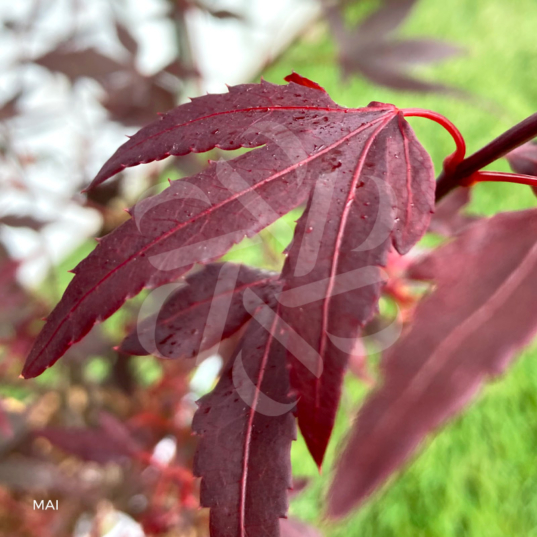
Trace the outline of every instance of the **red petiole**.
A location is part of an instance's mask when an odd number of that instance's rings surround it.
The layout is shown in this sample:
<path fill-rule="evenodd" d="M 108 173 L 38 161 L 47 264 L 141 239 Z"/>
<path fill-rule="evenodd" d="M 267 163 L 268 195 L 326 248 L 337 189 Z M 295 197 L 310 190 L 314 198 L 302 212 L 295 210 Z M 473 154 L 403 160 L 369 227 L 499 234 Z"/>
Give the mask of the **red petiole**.
<path fill-rule="evenodd" d="M 424 109 L 409 108 L 401 110 L 405 117 L 420 117 L 432 120 L 444 127 L 452 137 L 456 145 L 456 151 L 444 159 L 443 170 L 437 182 L 437 202 L 456 186 L 462 186 L 469 187 L 479 182 L 507 182 L 537 187 L 537 177 L 527 175 L 511 173 L 480 171 L 481 168 L 503 156 L 508 152 L 537 135 L 537 113 L 507 131 L 482 149 L 470 157 L 465 159 L 466 145 L 461 133 L 453 123 L 440 114 Z M 466 166 L 467 172 L 463 171 Z"/>
<path fill-rule="evenodd" d="M 537 177 L 527 175 L 503 172 L 497 172 L 479 171 L 460 181 L 461 186 L 471 186 L 476 183 L 481 182 L 508 182 L 518 184 L 522 184 L 534 187 L 537 187 Z"/>
<path fill-rule="evenodd" d="M 443 168 L 448 173 L 454 170 L 459 163 L 464 159 L 466 151 L 466 145 L 463 136 L 454 124 L 444 116 L 435 112 L 429 110 L 416 108 L 409 108 L 407 109 L 402 109 L 403 115 L 406 117 L 420 117 L 434 121 L 446 129 L 453 139 L 456 145 L 456 151 L 444 159 Z"/>

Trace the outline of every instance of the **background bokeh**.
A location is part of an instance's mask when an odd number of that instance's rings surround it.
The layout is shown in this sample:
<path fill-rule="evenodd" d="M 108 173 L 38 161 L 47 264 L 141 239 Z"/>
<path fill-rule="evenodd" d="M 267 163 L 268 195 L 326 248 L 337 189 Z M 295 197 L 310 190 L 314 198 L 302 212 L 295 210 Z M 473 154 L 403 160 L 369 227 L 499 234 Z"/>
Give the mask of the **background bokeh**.
<path fill-rule="evenodd" d="M 68 272 L 94 247 L 91 237 L 107 233 L 127 218 L 123 210 L 146 193 L 163 189 L 167 180 L 200 171 L 208 158 L 230 157 L 222 152 L 173 159 L 134 168 L 88 197 L 79 193 L 127 135 L 176 104 L 200 93 L 225 91 L 225 85 L 265 80 L 279 84 L 293 70 L 321 84 L 338 104 L 356 108 L 374 100 L 406 107 L 428 108 L 447 116 L 461 129 L 471 153 L 537 109 L 537 4 L 532 0 L 429 0 L 385 2 L 390 8 L 403 3 L 413 7 L 394 34 L 396 40 L 423 38 L 441 40 L 452 47 L 448 54 L 432 54 L 429 62 L 407 62 L 379 56 L 378 61 L 423 82 L 390 83 L 365 68 L 354 39 L 342 40 L 342 31 L 359 35 L 361 22 L 384 5 L 372 0 L 325 3 L 309 0 L 193 2 L 184 0 L 70 0 L 9 2 L 0 0 L 0 226 L 0 535 L 207 535 L 205 514 L 196 509 L 196 483 L 190 473 L 194 443 L 188 430 L 196 399 L 212 387 L 220 362 L 215 349 L 195 372 L 190 364 L 160 362 L 154 357 L 128 357 L 111 350 L 134 324 L 140 299 L 134 300 L 70 350 L 69 355 L 35 381 L 18 380 L 24 358 L 46 315 L 70 280 Z M 290 513 L 328 536 L 358 535 L 376 537 L 537 535 L 537 381 L 536 348 L 526 350 L 505 377 L 489 384 L 469 410 L 427 443 L 419 456 L 351 518 L 335 525 L 322 519 L 324 495 L 339 445 L 369 385 L 350 373 L 323 475 L 319 475 L 300 438 L 292 448 L 293 471 L 297 478 L 308 478 L 308 486 L 292 501 Z M 491 183 L 474 186 L 466 212 L 480 216 L 535 206 L 535 197 L 528 187 Z M 290 240 L 288 227 L 276 224 L 260 241 L 242 244 L 225 258 L 273 269 L 281 269 L 283 248 Z M 437 124 L 412 117 L 410 121 L 439 171 L 443 158 L 453 150 L 452 140 Z M 60 511 L 34 512 L 32 499 L 59 499 Z M 421 249 L 437 245 L 442 239 L 430 233 L 420 244 Z M 508 171 L 507 161 L 499 161 L 493 169 Z M 371 352 L 372 376 L 379 356 Z M 284 218 L 292 226 L 299 211 Z M 389 303 L 380 310 L 389 315 Z"/>

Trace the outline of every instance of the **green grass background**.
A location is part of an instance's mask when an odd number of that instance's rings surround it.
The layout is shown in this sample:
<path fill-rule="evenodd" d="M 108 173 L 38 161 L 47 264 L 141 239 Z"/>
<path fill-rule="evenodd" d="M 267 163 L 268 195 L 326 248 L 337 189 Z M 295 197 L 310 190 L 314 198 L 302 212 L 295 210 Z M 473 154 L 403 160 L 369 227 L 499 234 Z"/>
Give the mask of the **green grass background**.
<path fill-rule="evenodd" d="M 490 383 L 467 411 L 426 442 L 418 456 L 352 516 L 337 524 L 323 520 L 323 501 L 342 442 L 366 388 L 357 380 L 348 377 L 333 438 L 330 444 L 323 475 L 319 475 L 301 439 L 294 443 L 291 456 L 295 475 L 312 477 L 310 487 L 292 502 L 290 513 L 321 528 L 326 537 L 464 537 L 537 536 L 537 346 L 523 352 L 505 376 Z M 402 29 L 402 35 L 443 39 L 464 46 L 466 53 L 437 66 L 421 69 L 415 74 L 468 91 L 466 100 L 438 94 L 428 95 L 392 91 L 375 86 L 357 76 L 343 85 L 335 59 L 335 49 L 324 24 L 315 25 L 262 75 L 271 82 L 283 83 L 283 78 L 294 70 L 320 83 L 338 103 L 352 107 L 364 106 L 372 100 L 390 102 L 399 107 L 429 108 L 445 115 L 457 125 L 465 137 L 471 153 L 514 124 L 537 111 L 537 0 L 420 0 Z M 536 206 L 537 201 L 528 187 L 490 183 L 476 186 L 469 211 L 484 215 Z M 411 118 L 411 123 L 439 169 L 443 159 L 455 149 L 452 140 L 438 125 L 423 119 Z M 226 259 L 275 268 L 282 263 L 266 257 L 266 252 L 251 240 L 250 247 L 235 248 Z M 265 238 L 279 252 L 291 239 L 293 223 L 299 213 L 295 211 L 271 227 L 273 234 L 265 233 Z M 161 372 L 158 360 L 135 360 L 136 367 L 147 382 L 155 381 Z M 64 287 L 70 277 L 64 273 L 93 248 L 92 243 L 75 254 L 59 268 L 60 287 Z M 53 367 L 41 377 L 40 382 L 59 382 L 60 371 Z M 121 311 L 106 322 L 107 329 L 116 334 L 122 318 Z M 365 2 L 349 15 L 356 20 L 376 4 Z M 102 378 L 101 363 L 94 360 L 88 366 L 91 374 Z M 501 161 L 492 165 L 495 170 L 508 171 L 507 162 Z"/>
<path fill-rule="evenodd" d="M 470 408 L 427 442 L 412 463 L 369 500 L 357 513 L 337 525 L 322 520 L 323 498 L 331 478 L 331 470 L 359 402 L 367 391 L 357 380 L 349 379 L 323 473 L 320 477 L 301 439 L 293 446 L 292 461 L 295 474 L 312 476 L 311 486 L 292 502 L 291 513 L 320 527 L 326 536 L 397 537 L 470 537 L 537 536 L 537 350 L 535 346 L 523 353 L 505 376 L 488 384 Z M 396 92 L 377 87 L 358 77 L 343 85 L 334 60 L 335 48 L 323 25 L 314 27 L 263 74 L 268 81 L 279 83 L 293 70 L 320 83 L 337 103 L 352 107 L 364 106 L 373 100 L 393 103 L 397 106 L 429 108 L 445 115 L 457 125 L 466 139 L 470 154 L 518 121 L 537 111 L 537 2 L 533 0 L 420 0 L 402 29 L 402 35 L 444 39 L 465 47 L 465 54 L 436 66 L 416 71 L 420 76 L 466 90 L 469 98 Z M 527 187 L 489 183 L 476 186 L 469 211 L 484 215 L 536 206 L 537 201 Z M 439 169 L 444 157 L 454 150 L 453 142 L 441 127 L 429 121 L 411 118 L 411 123 Z M 509 171 L 506 161 L 499 161 L 490 168 Z M 358 18 L 361 12 L 350 14 Z"/>

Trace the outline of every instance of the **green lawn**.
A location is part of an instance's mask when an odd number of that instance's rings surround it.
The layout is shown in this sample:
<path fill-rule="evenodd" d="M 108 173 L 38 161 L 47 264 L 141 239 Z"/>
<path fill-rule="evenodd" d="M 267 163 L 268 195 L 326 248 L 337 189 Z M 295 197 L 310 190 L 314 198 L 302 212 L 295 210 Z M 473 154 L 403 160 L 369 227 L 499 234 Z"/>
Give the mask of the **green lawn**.
<path fill-rule="evenodd" d="M 418 457 L 352 517 L 338 525 L 322 524 L 323 495 L 329 483 L 332 463 L 364 389 L 357 381 L 349 379 L 334 437 L 331 443 L 323 476 L 318 475 L 301 439 L 295 443 L 292 456 L 295 474 L 313 476 L 312 487 L 292 502 L 291 513 L 321 526 L 327 536 L 396 537 L 456 537 L 537 536 L 537 352 L 535 348 L 524 352 L 506 376 L 489 384 L 468 411 L 428 442 Z M 399 93 L 376 87 L 358 78 L 345 85 L 338 80 L 338 66 L 333 65 L 334 47 L 322 28 L 313 28 L 263 75 L 267 80 L 278 83 L 293 70 L 322 84 L 339 104 L 362 107 L 372 100 L 390 102 L 400 107 L 430 108 L 447 116 L 461 129 L 471 153 L 509 127 L 537 110 L 537 3 L 533 0 L 450 0 L 421 0 L 403 30 L 403 34 L 441 38 L 463 45 L 467 54 L 435 67 L 421 70 L 420 74 L 465 90 L 471 94 L 466 100 L 443 96 Z M 537 201 L 528 188 L 511 185 L 486 184 L 476 187 L 470 211 L 485 215 L 535 206 Z M 453 148 L 451 139 L 439 126 L 421 119 L 411 119 L 419 137 L 431 153 L 437 167 Z M 503 161 L 494 165 L 495 169 L 508 171 L 507 163 Z"/>

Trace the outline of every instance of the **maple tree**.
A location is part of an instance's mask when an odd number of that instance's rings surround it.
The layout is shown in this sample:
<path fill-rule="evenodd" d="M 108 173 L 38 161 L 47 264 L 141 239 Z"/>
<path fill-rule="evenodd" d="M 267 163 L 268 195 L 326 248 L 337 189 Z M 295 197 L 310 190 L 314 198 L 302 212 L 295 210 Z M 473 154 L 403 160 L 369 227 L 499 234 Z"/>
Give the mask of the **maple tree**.
<path fill-rule="evenodd" d="M 22 373 L 25 378 L 36 377 L 53 364 L 75 343 L 144 288 L 157 288 L 177 281 L 199 263 L 200 269 L 186 276 L 185 286 L 171 291 L 161 311 L 139 323 L 118 348 L 123 352 L 191 359 L 221 339 L 236 335 L 241 337 L 214 390 L 199 401 L 192 427 L 199 439 L 193 474 L 201 478 L 201 506 L 209 507 L 212 536 L 279 535 L 292 484 L 289 453 L 297 422 L 315 462 L 320 468 L 334 424 L 345 371 L 370 320 L 384 291 L 407 309 L 408 325 L 382 361 L 380 386 L 366 398 L 337 467 L 327 504 L 330 515 L 341 516 L 360 503 L 414 452 L 421 439 L 468 403 L 486 377 L 498 374 L 537 330 L 537 315 L 533 315 L 537 266 L 535 241 L 536 209 L 474 220 L 458 214 L 468 199 L 464 194 L 475 182 L 503 180 L 536 186 L 535 176 L 484 171 L 480 169 L 513 150 L 511 160 L 527 155 L 516 149 L 537 134 L 537 117 L 530 117 L 466 159 L 463 137 L 449 120 L 433 112 L 374 102 L 363 108 L 342 108 L 316 83 L 293 73 L 282 86 L 264 82 L 230 87 L 228 93 L 195 98 L 143 128 L 115 152 L 87 188 L 95 188 L 125 168 L 169 157 L 212 150 L 249 149 L 231 160 L 215 161 L 195 175 L 171 182 L 168 189 L 131 207 L 131 218 L 100 240 L 94 251 L 73 270 L 74 277 L 34 343 Z M 305 204 L 280 275 L 228 263 L 216 263 L 235 243 L 252 236 L 301 204 Z M 400 280 L 433 280 L 436 288 L 419 301 L 393 282 L 386 286 L 387 272 L 433 226 L 454 238 L 424 259 L 402 265 Z M 447 129 L 457 146 L 436 183 L 430 158 L 404 118 L 412 115 L 432 119 Z M 109 439 L 112 445 L 130 443 L 116 436 Z M 524 321 L 509 314 L 519 308 Z M 431 222 L 436 200 L 440 209 Z"/>

